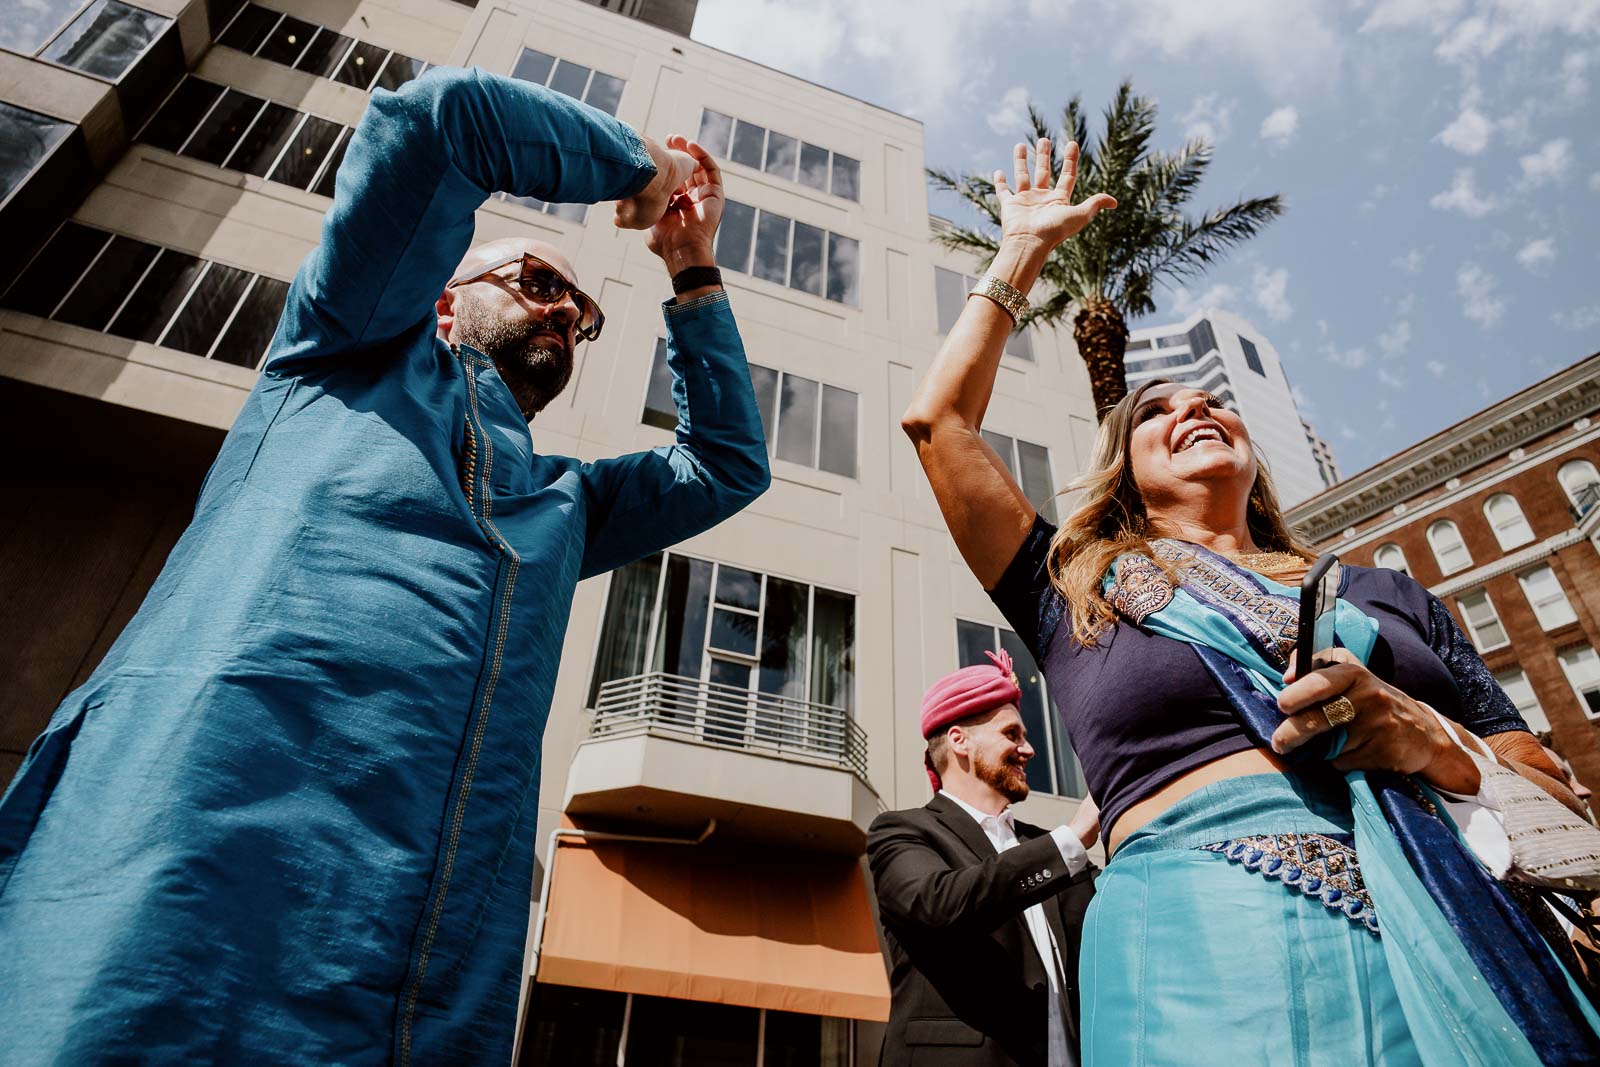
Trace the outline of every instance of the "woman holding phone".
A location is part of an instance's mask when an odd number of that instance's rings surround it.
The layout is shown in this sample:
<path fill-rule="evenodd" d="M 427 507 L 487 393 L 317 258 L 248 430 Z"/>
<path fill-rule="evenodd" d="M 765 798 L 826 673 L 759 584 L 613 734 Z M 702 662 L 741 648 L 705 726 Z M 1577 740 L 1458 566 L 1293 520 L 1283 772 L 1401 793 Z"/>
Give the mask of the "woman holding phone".
<path fill-rule="evenodd" d="M 1069 144 L 1054 182 L 1049 141 L 1040 140 L 1030 169 L 1027 145 L 1017 145 L 1013 181 L 995 172 L 1003 228 L 1000 248 L 902 419 L 964 559 L 1040 664 L 1100 810 L 1110 861 L 1085 928 L 1081 967 L 1084 1063 L 1600 1063 L 1597 1019 L 1535 933 L 1435 813 L 1431 790 L 1474 796 L 1480 773 L 1453 735 L 1484 737 L 1499 760 L 1574 809 L 1578 803 L 1442 604 L 1408 577 L 1386 569 L 1340 568 L 1334 647 L 1302 678 L 1292 671 L 1300 581 L 1314 557 L 1285 527 L 1269 476 L 1241 419 L 1205 392 L 1172 382 L 1147 383 L 1104 416 L 1089 469 L 1075 484 L 1071 511 L 1058 529 L 1041 518 L 979 433 L 1006 338 L 1050 251 L 1116 204 L 1105 194 L 1072 204 L 1078 147 Z"/>

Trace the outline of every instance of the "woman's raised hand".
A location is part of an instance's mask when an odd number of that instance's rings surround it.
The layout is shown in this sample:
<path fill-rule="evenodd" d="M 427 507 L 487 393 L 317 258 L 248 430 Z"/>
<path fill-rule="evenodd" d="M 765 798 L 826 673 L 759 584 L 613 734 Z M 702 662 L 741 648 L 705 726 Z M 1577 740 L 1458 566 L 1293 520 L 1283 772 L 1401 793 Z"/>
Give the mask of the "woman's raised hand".
<path fill-rule="evenodd" d="M 1116 208 L 1117 202 L 1108 194 L 1098 194 L 1079 204 L 1072 204 L 1071 199 L 1077 176 L 1079 148 L 1075 141 L 1066 145 L 1059 180 L 1051 182 L 1051 142 L 1047 137 L 1038 140 L 1031 176 L 1026 143 L 1017 143 L 1014 154 L 1014 189 L 1001 169 L 995 171 L 993 181 L 1000 206 L 1002 237 L 1036 238 L 1052 248 L 1083 230 L 1100 211 Z"/>

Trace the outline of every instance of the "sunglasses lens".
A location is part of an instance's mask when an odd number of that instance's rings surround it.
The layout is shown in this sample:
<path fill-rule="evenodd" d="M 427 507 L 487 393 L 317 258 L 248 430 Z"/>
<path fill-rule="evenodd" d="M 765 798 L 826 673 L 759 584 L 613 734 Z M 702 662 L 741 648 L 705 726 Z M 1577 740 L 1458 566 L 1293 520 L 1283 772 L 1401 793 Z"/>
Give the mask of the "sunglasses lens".
<path fill-rule="evenodd" d="M 521 273 L 520 282 L 522 290 L 535 299 L 548 303 L 559 301 L 569 287 L 562 277 L 551 269 L 542 267 L 530 267 Z"/>

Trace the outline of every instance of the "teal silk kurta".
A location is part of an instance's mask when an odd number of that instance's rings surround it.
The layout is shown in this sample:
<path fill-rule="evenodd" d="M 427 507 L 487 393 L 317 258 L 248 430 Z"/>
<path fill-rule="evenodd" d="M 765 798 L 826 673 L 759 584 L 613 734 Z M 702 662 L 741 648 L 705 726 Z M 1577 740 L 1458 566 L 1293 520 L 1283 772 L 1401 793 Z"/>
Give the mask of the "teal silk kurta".
<path fill-rule="evenodd" d="M 473 212 L 494 189 L 556 202 L 604 202 L 636 193 L 655 173 L 639 136 L 609 117 L 554 92 L 474 71 L 435 70 L 396 93 L 376 92 L 343 164 L 321 243 L 298 271 L 264 370 L 204 484 L 194 519 L 134 619 L 89 681 L 63 702 L 0 803 L 0 1063 L 508 1063 L 532 883 L 541 744 L 575 583 L 691 536 L 734 514 L 768 486 L 765 442 L 740 340 L 724 294 L 665 309 L 678 422 L 676 445 L 594 463 L 537 453 L 511 394 L 487 358 L 437 339 L 433 305 L 473 236 Z"/>

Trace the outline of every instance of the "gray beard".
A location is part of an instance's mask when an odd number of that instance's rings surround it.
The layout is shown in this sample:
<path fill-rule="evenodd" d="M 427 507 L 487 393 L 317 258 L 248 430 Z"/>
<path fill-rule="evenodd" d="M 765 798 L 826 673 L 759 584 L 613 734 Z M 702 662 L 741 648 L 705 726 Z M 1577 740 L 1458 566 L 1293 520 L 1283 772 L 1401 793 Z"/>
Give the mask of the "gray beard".
<path fill-rule="evenodd" d="M 475 299 L 464 293 L 457 303 L 455 338 L 488 356 L 511 391 L 524 417 L 530 420 L 564 390 L 572 375 L 573 361 L 570 349 L 550 346 L 541 334 L 546 327 L 527 319 L 507 319 L 491 312 Z"/>

